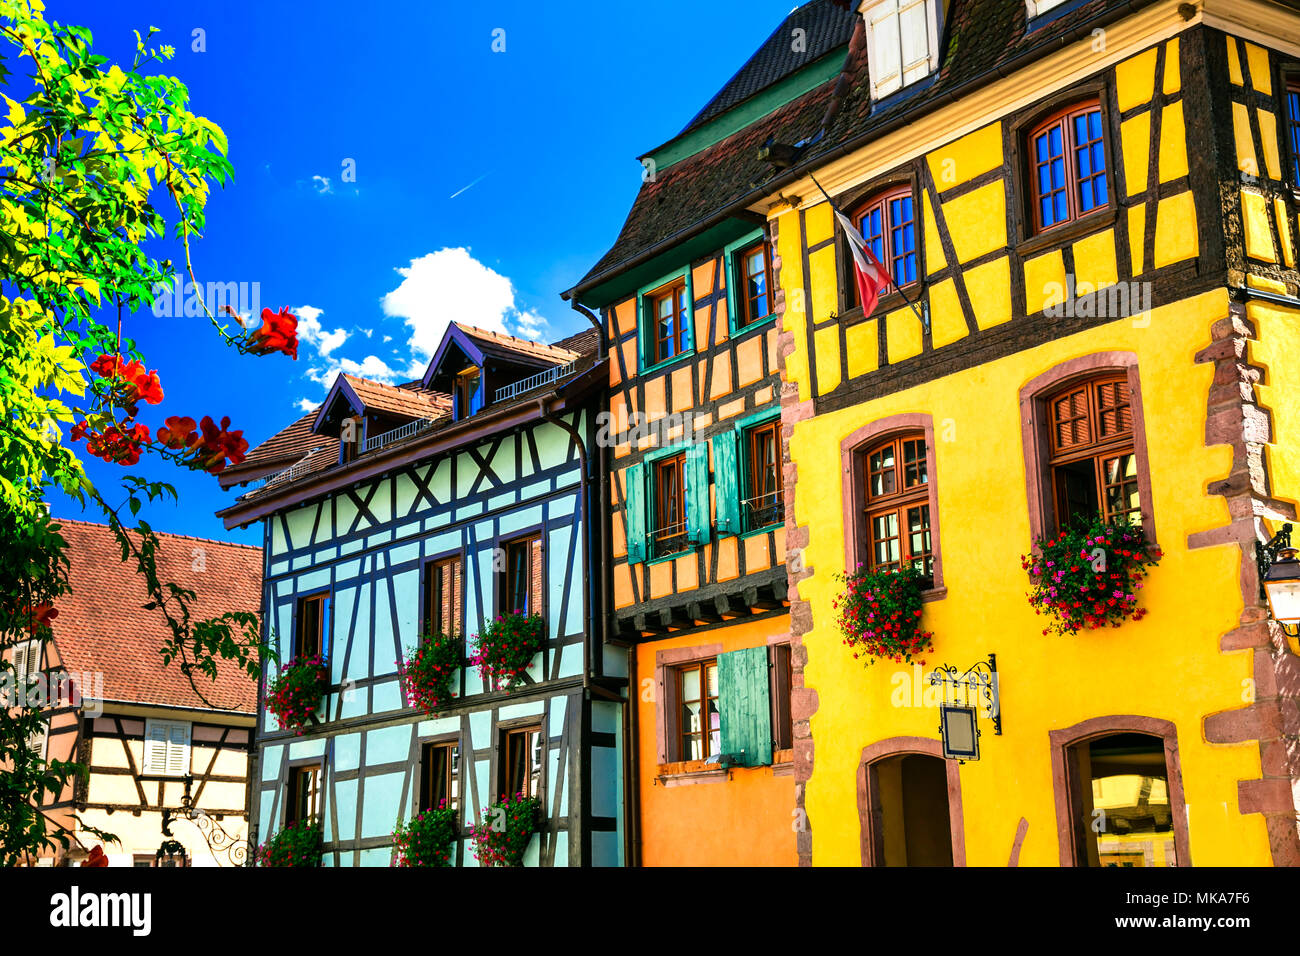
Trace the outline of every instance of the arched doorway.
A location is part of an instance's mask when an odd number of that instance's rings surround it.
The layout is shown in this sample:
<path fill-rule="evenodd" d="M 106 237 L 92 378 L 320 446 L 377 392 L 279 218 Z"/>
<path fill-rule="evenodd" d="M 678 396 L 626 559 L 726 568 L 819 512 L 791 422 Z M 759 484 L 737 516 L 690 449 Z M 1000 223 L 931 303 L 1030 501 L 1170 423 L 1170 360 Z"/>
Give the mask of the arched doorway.
<path fill-rule="evenodd" d="M 1068 730 L 1051 732 L 1062 865 L 1085 867 L 1153 867 L 1190 865 L 1185 807 L 1174 725 L 1148 717 L 1095 718 Z"/>
<path fill-rule="evenodd" d="M 894 738 L 865 748 L 859 768 L 859 808 L 862 831 L 862 861 L 864 866 L 965 866 L 964 842 L 959 775 L 956 762 L 942 759 L 940 742 L 923 738 Z"/>

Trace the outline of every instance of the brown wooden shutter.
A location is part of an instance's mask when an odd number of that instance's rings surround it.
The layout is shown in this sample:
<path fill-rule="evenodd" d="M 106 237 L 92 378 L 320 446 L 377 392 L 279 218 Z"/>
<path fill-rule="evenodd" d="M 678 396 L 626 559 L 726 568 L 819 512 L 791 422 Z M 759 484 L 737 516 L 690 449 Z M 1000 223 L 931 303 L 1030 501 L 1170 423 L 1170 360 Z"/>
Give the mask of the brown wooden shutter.
<path fill-rule="evenodd" d="M 1097 402 L 1101 437 L 1105 438 L 1132 432 L 1132 409 L 1127 397 L 1127 382 L 1115 381 L 1097 385 Z"/>
<path fill-rule="evenodd" d="M 530 613 L 539 614 L 544 614 L 543 589 L 542 539 L 540 535 L 530 540 L 530 563 L 531 573 L 530 578 L 529 607 Z"/>
<path fill-rule="evenodd" d="M 1079 389 L 1061 396 L 1052 402 L 1052 417 L 1054 424 L 1054 436 L 1057 449 L 1062 450 L 1091 442 L 1088 417 L 1087 394 L 1086 389 Z"/>

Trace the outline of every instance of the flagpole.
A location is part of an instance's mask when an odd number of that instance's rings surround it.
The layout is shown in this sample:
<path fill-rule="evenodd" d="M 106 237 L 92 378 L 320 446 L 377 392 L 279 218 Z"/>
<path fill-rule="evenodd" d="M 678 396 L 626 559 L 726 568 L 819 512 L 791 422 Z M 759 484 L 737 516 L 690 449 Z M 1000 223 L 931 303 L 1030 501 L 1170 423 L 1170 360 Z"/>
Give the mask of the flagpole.
<path fill-rule="evenodd" d="M 924 332 L 930 332 L 928 317 L 922 314 L 903 290 L 890 275 L 890 281 L 905 302 L 912 310 L 922 324 Z M 808 175 L 810 179 L 822 193 L 828 203 L 834 211 L 839 211 L 827 192 L 810 172 Z"/>

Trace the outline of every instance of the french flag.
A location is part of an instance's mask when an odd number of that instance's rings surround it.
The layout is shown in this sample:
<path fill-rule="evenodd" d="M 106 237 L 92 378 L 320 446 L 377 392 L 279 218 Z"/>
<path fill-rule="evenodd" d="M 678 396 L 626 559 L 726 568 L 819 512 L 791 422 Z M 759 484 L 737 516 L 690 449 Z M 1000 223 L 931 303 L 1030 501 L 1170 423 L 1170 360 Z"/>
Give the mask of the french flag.
<path fill-rule="evenodd" d="M 874 311 L 880 293 L 892 283 L 887 270 L 872 253 L 862 236 L 847 217 L 836 208 L 834 212 L 848 239 L 854 260 L 856 283 L 864 317 L 869 315 Z"/>

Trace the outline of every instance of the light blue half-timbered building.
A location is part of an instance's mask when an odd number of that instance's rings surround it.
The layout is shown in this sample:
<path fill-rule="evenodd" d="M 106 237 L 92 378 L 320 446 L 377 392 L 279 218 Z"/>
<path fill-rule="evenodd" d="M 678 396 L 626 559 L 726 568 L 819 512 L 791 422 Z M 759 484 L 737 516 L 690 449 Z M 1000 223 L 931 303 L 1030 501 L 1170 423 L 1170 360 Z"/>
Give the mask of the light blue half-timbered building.
<path fill-rule="evenodd" d="M 300 735 L 278 727 L 264 704 L 272 663 L 259 691 L 259 721 L 251 780 L 252 827 L 260 843 L 284 824 L 308 814 L 323 821 L 324 865 L 390 866 L 394 825 L 441 798 L 459 806 L 462 835 L 455 855 L 459 865 L 475 865 L 467 829 L 500 794 L 522 790 L 542 800 L 544 821 L 527 848 L 524 865 L 620 865 L 624 862 L 626 652 L 600 643 L 600 532 L 586 516 L 598 513 L 596 422 L 607 374 L 595 330 L 547 346 L 453 323 L 421 380 L 396 387 L 341 374 L 322 406 L 267 440 L 221 477 L 225 487 L 266 479 L 220 513 L 229 528 L 261 521 L 265 540 L 264 628 L 281 661 L 318 651 L 328 659 L 330 681 L 322 716 Z M 461 667 L 457 696 L 431 720 L 405 704 L 396 665 L 426 629 L 455 630 L 471 637 L 508 605 L 544 615 L 546 642 L 514 692 L 486 690 L 474 666 Z"/>

